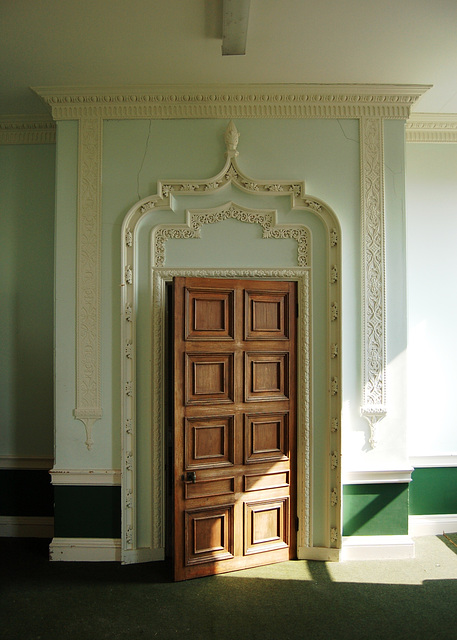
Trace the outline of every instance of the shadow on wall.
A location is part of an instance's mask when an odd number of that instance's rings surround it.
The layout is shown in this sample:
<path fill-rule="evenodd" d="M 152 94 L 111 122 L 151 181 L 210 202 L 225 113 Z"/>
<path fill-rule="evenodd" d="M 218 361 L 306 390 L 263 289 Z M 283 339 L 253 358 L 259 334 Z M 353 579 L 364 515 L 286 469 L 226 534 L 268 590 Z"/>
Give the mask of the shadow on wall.
<path fill-rule="evenodd" d="M 362 535 L 408 535 L 408 490 L 409 486 L 406 482 L 397 484 L 371 484 L 347 485 L 343 487 L 343 536 Z"/>

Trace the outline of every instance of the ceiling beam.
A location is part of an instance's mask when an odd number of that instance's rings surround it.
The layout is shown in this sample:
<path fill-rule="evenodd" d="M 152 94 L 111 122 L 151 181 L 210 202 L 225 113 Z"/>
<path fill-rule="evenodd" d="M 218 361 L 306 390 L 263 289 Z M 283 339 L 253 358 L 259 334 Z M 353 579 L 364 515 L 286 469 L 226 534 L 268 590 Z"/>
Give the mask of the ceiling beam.
<path fill-rule="evenodd" d="M 248 24 L 250 4 L 250 0 L 223 0 L 222 55 L 245 55 L 246 51 L 246 47 Z"/>

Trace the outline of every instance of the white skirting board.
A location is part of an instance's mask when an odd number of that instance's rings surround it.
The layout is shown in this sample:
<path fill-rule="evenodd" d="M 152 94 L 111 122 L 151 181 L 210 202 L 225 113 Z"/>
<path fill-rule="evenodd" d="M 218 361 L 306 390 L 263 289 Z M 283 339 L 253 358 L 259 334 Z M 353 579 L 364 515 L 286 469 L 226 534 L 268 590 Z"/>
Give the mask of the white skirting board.
<path fill-rule="evenodd" d="M 147 563 L 148 562 L 163 561 L 165 558 L 165 549 L 163 548 L 151 549 L 153 548 L 141 548 L 137 549 L 134 549 L 123 551 L 122 556 L 122 560 L 123 564 Z"/>
<path fill-rule="evenodd" d="M 323 561 L 336 562 L 340 560 L 341 549 L 322 547 L 299 547 L 297 550 L 297 556 L 299 560 L 308 560 Z"/>
<path fill-rule="evenodd" d="M 51 561 L 82 561 L 80 562 L 120 561 L 121 557 L 121 540 L 109 538 L 60 538 L 56 537 L 52 541 L 49 548 Z"/>
<path fill-rule="evenodd" d="M 360 560 L 394 560 L 414 558 L 415 554 L 414 541 L 407 535 L 384 535 L 380 536 L 357 536 L 343 537 L 343 544 L 341 556 L 341 561 Z"/>
<path fill-rule="evenodd" d="M 0 516 L 0 537 L 20 537 L 43 538 L 52 538 L 54 533 L 54 517 L 11 516 Z"/>
<path fill-rule="evenodd" d="M 452 533 L 457 532 L 457 514 L 434 514 L 430 515 L 410 515 L 408 521 L 409 531 L 409 535 L 415 537 L 427 535 L 440 535 L 444 533 Z"/>

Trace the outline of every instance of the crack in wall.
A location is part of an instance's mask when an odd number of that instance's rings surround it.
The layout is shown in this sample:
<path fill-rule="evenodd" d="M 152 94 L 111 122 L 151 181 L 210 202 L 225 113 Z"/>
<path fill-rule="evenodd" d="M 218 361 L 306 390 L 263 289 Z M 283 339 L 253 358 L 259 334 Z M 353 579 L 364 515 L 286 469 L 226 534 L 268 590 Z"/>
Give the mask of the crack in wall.
<path fill-rule="evenodd" d="M 347 135 L 343 127 L 342 123 L 340 119 L 337 119 L 337 122 L 340 128 L 343 135 L 346 139 L 354 142 L 358 145 L 360 144 L 360 140 L 358 139 L 351 138 L 351 137 Z"/>
<path fill-rule="evenodd" d="M 404 179 L 404 171 L 403 169 L 396 171 L 393 170 L 389 165 L 385 163 L 385 169 L 389 171 L 391 175 L 393 186 L 393 190 L 395 197 L 400 199 L 403 204 L 404 202 L 404 197 L 398 193 L 397 188 L 397 177 L 403 177 Z"/>

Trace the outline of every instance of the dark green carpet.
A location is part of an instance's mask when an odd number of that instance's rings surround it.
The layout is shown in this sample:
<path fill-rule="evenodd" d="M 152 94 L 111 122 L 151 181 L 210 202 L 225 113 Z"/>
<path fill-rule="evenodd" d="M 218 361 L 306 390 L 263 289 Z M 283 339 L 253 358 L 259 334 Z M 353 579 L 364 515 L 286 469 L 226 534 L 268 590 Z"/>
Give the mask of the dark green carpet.
<path fill-rule="evenodd" d="M 222 640 L 345 639 L 457 639 L 457 572 L 454 579 L 431 579 L 424 573 L 422 584 L 389 584 L 373 583 L 373 574 L 368 582 L 335 581 L 325 563 L 298 561 L 278 565 L 270 571 L 266 568 L 178 583 L 171 582 L 169 568 L 165 563 L 124 566 L 114 563 L 48 563 L 46 540 L 0 539 L 1 562 L 0 635 L 1 640 L 131 640 L 152 638 L 190 640 L 213 638 Z M 447 540 L 443 539 L 443 562 L 457 561 L 446 546 Z M 376 570 L 377 563 L 365 563 L 366 571 Z M 345 563 L 345 570 L 351 570 L 351 563 Z"/>

